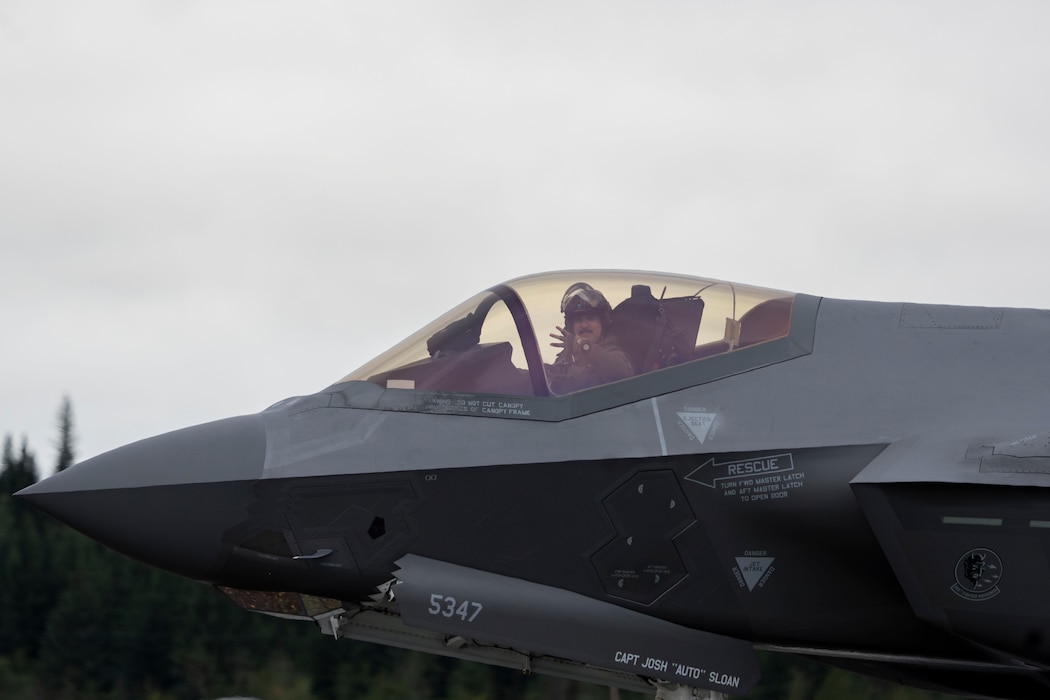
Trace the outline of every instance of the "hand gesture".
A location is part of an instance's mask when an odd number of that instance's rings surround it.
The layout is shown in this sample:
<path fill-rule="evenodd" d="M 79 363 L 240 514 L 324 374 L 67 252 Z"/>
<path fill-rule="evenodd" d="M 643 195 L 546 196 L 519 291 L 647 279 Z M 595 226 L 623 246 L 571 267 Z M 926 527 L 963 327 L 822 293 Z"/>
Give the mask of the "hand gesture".
<path fill-rule="evenodd" d="M 572 331 L 562 327 L 556 326 L 557 333 L 548 334 L 558 342 L 549 343 L 553 347 L 567 349 L 575 359 L 575 357 L 579 350 L 579 346 L 582 339 L 576 336 Z"/>

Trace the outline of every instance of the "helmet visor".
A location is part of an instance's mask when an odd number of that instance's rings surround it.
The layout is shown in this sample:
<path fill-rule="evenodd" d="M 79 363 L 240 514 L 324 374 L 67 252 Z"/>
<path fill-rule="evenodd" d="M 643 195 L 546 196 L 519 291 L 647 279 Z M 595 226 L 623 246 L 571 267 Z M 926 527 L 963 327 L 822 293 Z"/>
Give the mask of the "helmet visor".
<path fill-rule="evenodd" d="M 577 283 L 570 287 L 566 292 L 561 302 L 561 312 L 566 315 L 574 315 L 584 313 L 598 313 L 602 308 L 605 299 L 602 293 L 583 283 Z"/>

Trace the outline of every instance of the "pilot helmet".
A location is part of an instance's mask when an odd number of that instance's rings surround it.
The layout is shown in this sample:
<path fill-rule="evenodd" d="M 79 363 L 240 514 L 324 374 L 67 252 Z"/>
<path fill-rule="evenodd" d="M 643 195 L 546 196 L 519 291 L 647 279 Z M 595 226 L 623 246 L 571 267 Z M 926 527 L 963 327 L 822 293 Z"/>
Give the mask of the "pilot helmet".
<path fill-rule="evenodd" d="M 561 311 L 564 315 L 566 324 L 570 324 L 573 317 L 583 314 L 594 314 L 598 316 L 605 327 L 611 323 L 611 306 L 602 293 L 586 283 L 579 282 L 570 286 L 565 293 L 561 302 Z"/>

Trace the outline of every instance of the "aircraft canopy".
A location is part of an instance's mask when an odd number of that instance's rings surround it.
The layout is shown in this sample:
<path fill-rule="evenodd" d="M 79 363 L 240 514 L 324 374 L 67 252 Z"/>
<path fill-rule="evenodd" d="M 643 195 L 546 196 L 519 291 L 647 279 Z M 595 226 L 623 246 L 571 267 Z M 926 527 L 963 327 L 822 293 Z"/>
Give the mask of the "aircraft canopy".
<path fill-rule="evenodd" d="M 698 362 L 787 336 L 795 297 L 791 293 L 714 280 L 661 273 L 606 271 L 570 271 L 527 276 L 493 287 L 467 300 L 340 381 L 368 381 L 389 389 L 399 389 L 543 396 L 567 394 L 688 363 Z M 567 324 L 561 308 L 574 294 L 566 291 L 581 281 L 601 293 L 608 302 L 607 313 L 598 313 L 601 329 L 596 354 L 578 362 L 585 363 L 600 355 L 617 366 L 614 372 L 585 372 L 571 381 L 564 381 L 566 358 L 558 359 L 561 347 L 553 347 Z M 586 304 L 599 304 L 598 297 L 585 289 L 576 295 Z"/>

